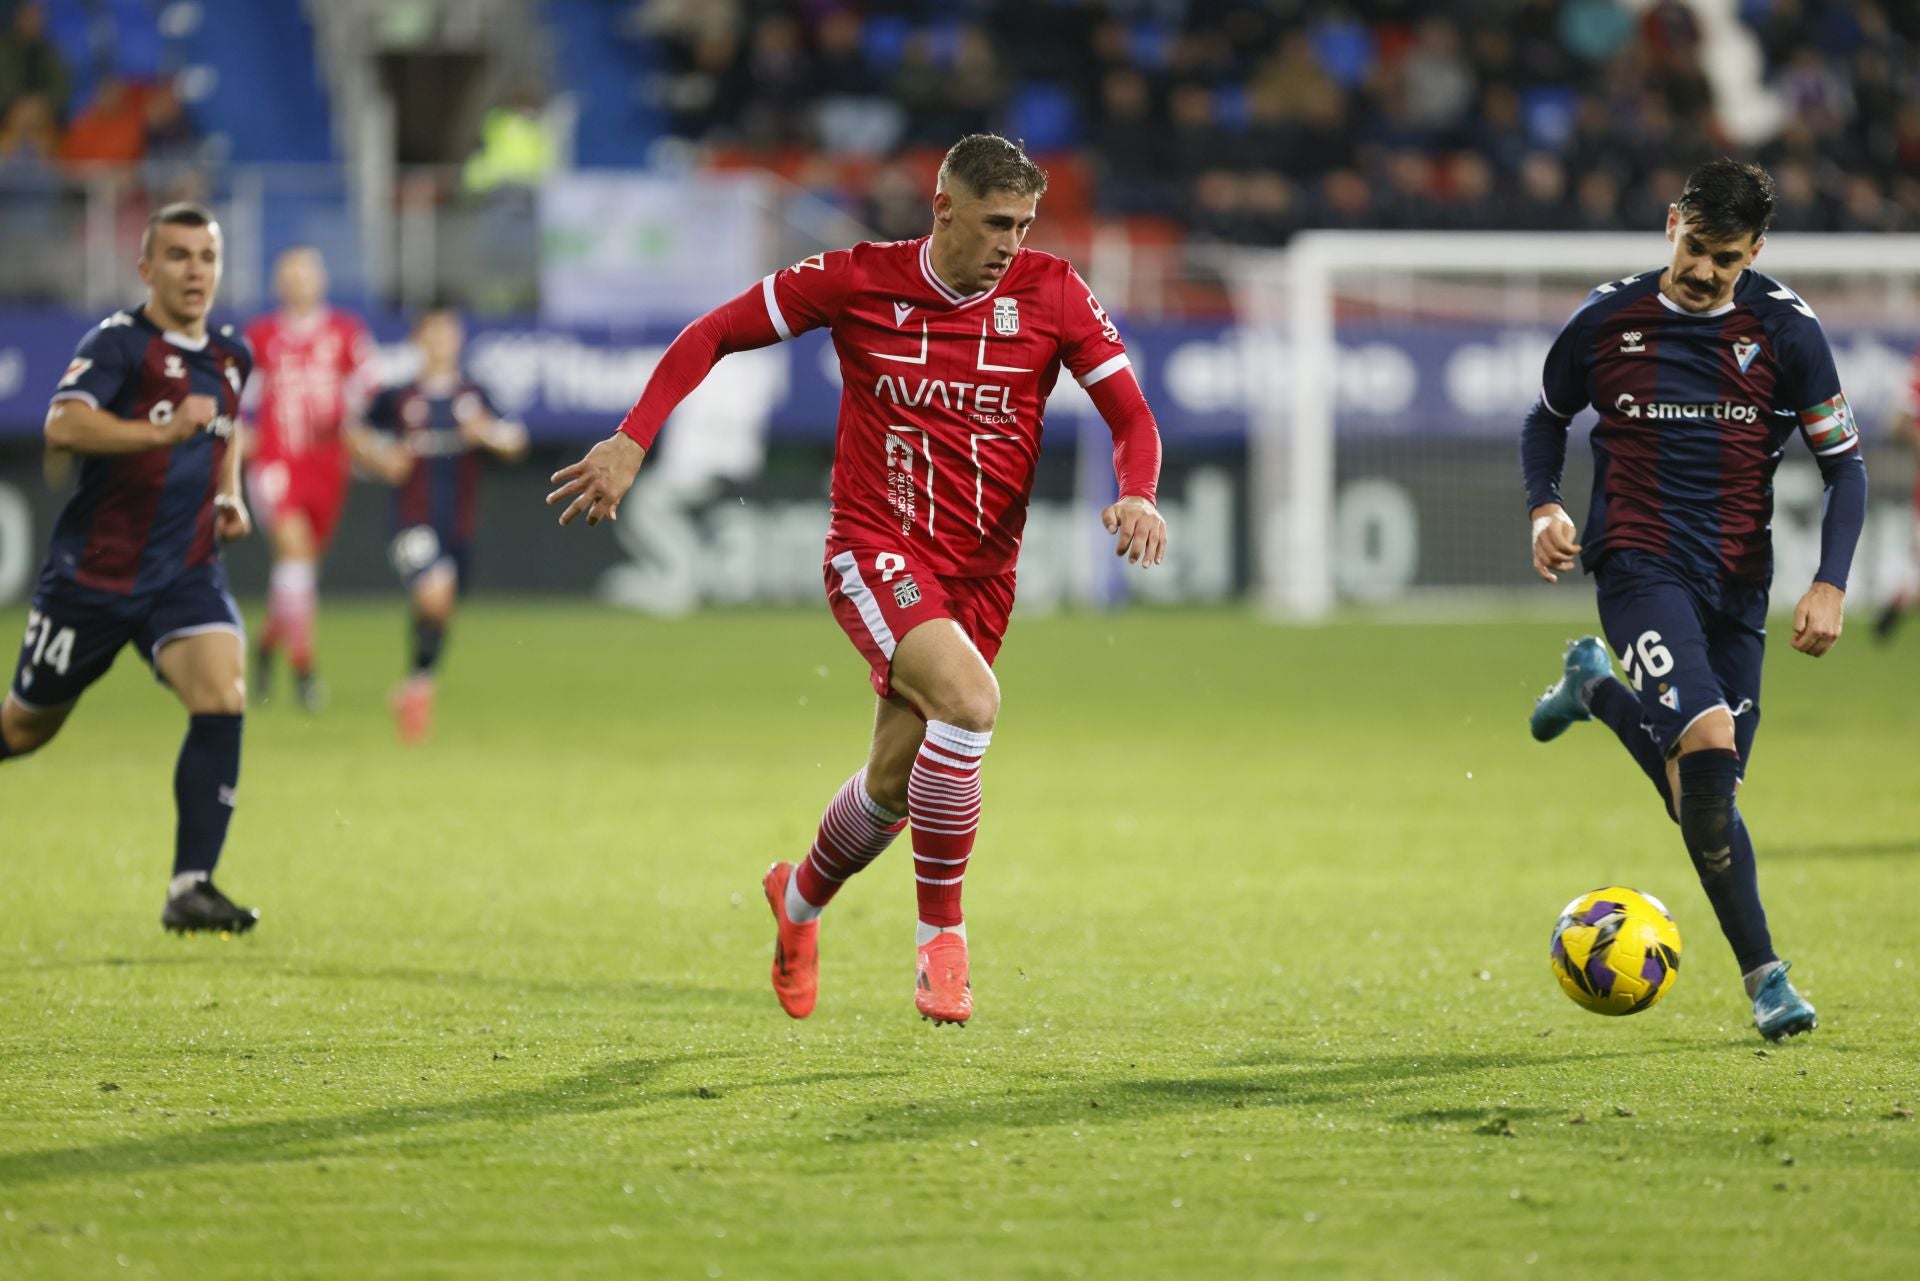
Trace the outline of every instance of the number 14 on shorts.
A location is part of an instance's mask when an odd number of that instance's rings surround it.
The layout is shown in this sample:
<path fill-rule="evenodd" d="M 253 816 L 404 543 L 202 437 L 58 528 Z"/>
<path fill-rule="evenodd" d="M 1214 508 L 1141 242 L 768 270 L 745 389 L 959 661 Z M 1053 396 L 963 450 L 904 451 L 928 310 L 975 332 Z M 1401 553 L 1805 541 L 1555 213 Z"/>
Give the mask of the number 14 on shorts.
<path fill-rule="evenodd" d="M 75 630 L 71 627 L 60 628 L 52 619 L 37 611 L 30 611 L 22 649 L 25 659 L 21 682 L 23 689 L 30 684 L 34 669 L 45 666 L 62 675 L 66 674 L 71 661 L 75 642 Z"/>

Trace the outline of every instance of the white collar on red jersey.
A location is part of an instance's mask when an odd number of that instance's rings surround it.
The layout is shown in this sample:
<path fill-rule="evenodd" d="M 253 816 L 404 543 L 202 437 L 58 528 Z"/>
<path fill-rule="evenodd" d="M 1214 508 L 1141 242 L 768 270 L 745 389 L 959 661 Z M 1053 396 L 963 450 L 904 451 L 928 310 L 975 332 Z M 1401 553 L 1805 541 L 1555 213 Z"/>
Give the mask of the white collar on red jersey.
<path fill-rule="evenodd" d="M 957 309 L 968 307 L 990 296 L 1012 271 L 1012 262 L 1008 266 L 1008 270 L 989 287 L 972 294 L 960 294 L 945 283 L 934 269 L 931 259 L 931 235 L 921 241 L 919 256 L 920 267 L 924 278 L 940 297 Z"/>

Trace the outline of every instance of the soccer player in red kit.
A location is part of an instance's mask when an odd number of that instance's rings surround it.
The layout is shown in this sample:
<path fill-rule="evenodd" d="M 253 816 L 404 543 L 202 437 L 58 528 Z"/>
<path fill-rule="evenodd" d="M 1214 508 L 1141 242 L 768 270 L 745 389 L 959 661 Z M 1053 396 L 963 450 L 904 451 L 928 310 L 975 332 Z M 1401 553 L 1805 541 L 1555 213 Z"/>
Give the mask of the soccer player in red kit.
<path fill-rule="evenodd" d="M 325 696 L 312 671 L 318 569 L 345 503 L 352 441 L 351 416 L 375 383 L 374 344 L 364 325 L 353 315 L 327 306 L 325 264 L 316 249 L 297 247 L 285 251 L 276 262 L 274 285 L 280 308 L 251 322 L 245 334 L 256 355 L 253 462 L 249 476 L 252 501 L 270 536 L 273 557 L 266 622 L 255 654 L 255 690 L 262 699 L 270 693 L 272 655 L 284 645 L 294 674 L 296 695 L 303 708 L 316 711 Z"/>
<path fill-rule="evenodd" d="M 1048 179 L 1016 145 L 995 135 L 972 135 L 952 147 L 939 170 L 930 237 L 818 254 L 770 276 L 687 327 L 669 348 L 619 431 L 553 477 L 561 521 L 613 519 L 664 419 L 723 356 L 830 327 L 844 380 L 823 578 L 834 616 L 869 663 L 879 701 L 867 763 L 832 798 L 804 861 L 775 863 L 762 882 L 777 925 L 772 986 L 789 1016 L 805 1018 L 816 1004 L 818 917 L 840 887 L 910 825 L 918 907 L 915 1007 L 935 1023 L 964 1024 L 973 1009 L 960 893 L 981 813 L 980 770 L 1001 702 L 992 667 L 1013 606 L 1015 565 L 1038 458 L 1045 400 L 1064 367 L 1085 387 L 1112 431 L 1120 498 L 1101 514 L 1119 554 L 1142 566 L 1163 560 L 1167 529 L 1154 504 L 1160 460 L 1159 434 L 1114 325 L 1070 263 L 1022 246 Z"/>

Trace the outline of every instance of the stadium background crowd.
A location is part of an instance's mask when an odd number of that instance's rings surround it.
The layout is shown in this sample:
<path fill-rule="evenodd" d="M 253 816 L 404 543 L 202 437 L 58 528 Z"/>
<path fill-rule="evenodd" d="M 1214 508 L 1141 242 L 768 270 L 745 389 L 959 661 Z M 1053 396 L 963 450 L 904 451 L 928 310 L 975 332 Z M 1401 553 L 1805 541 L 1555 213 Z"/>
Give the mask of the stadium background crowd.
<path fill-rule="evenodd" d="M 1732 25 L 1677 0 L 1630 7 L 1613 0 L 1359 0 L 1334 6 L 1286 0 L 652 0 L 632 4 L 551 0 L 526 12 L 551 39 L 540 72 L 550 92 L 577 96 L 580 137 L 557 148 L 588 163 L 679 159 L 710 167 L 770 167 L 887 235 L 920 234 L 928 163 L 958 133 L 993 128 L 1024 139 L 1055 174 L 1047 217 L 1061 226 L 1117 221 L 1142 240 L 1280 244 L 1301 227 L 1613 229 L 1654 225 L 1688 165 L 1721 151 L 1760 159 L 1778 176 L 1781 229 L 1880 232 L 1920 227 L 1920 8 L 1863 0 L 1810 6 L 1799 0 L 1738 0 Z M 34 230 L 22 211 L 72 177 L 114 168 L 139 177 L 131 201 L 196 194 L 196 178 L 231 153 L 203 68 L 189 66 L 182 37 L 220 13 L 185 0 L 18 0 L 0 7 L 0 180 L 16 235 Z M 486 149 L 487 124 L 468 112 L 451 147 Z M 256 162 L 309 159 L 296 145 Z M 574 57 L 598 33 L 594 58 Z"/>

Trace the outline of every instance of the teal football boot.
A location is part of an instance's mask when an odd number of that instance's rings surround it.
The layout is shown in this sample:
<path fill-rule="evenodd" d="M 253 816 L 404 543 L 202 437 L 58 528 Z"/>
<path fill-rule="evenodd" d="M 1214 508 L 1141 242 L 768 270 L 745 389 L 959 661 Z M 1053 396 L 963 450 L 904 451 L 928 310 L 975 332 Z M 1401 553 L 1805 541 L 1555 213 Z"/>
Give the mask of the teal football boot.
<path fill-rule="evenodd" d="M 1558 737 L 1573 723 L 1592 719 L 1582 693 L 1582 686 L 1591 679 L 1612 675 L 1611 660 L 1604 645 L 1598 638 L 1589 636 L 1570 643 L 1565 654 L 1562 676 L 1537 701 L 1530 718 L 1530 730 L 1535 741 L 1546 742 Z"/>
<path fill-rule="evenodd" d="M 1765 1039 L 1774 1041 L 1814 1030 L 1818 1025 L 1816 1010 L 1787 980 L 1789 963 L 1783 961 L 1767 975 L 1752 1000 L 1755 1025 Z"/>

